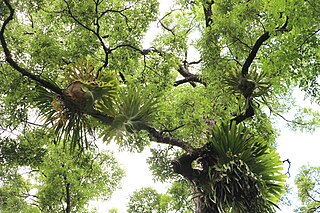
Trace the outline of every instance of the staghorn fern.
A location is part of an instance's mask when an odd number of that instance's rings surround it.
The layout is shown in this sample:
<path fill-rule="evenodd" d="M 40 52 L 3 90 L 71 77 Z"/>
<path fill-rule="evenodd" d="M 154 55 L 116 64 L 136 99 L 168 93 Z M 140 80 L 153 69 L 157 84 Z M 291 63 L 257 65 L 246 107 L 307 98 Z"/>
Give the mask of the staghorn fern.
<path fill-rule="evenodd" d="M 245 76 L 242 76 L 242 73 L 234 69 L 228 73 L 227 77 L 224 78 L 224 81 L 228 88 L 232 94 L 235 93 L 241 94 L 246 98 L 253 97 L 251 98 L 262 97 L 267 96 L 270 92 L 270 90 L 271 84 L 269 79 L 267 78 L 265 73 L 263 72 L 260 73 L 253 69 Z"/>
<path fill-rule="evenodd" d="M 97 111 L 102 112 L 107 115 L 114 115 L 113 105 L 117 95 L 118 85 L 115 79 L 115 72 L 106 72 L 97 79 L 94 76 L 94 66 L 88 62 L 78 62 L 67 66 L 65 73 L 69 84 L 67 88 L 65 88 L 62 95 L 57 95 L 52 92 L 40 87 L 37 88 L 37 94 L 35 98 L 35 102 L 41 113 L 45 119 L 45 125 L 52 125 L 53 128 L 57 136 L 57 141 L 64 139 L 63 141 L 71 141 L 70 146 L 71 150 L 88 147 L 88 136 L 93 134 L 93 126 L 91 117 L 89 115 L 93 112 Z"/>
<path fill-rule="evenodd" d="M 151 124 L 155 117 L 155 113 L 157 112 L 157 99 L 145 93 L 141 88 L 134 86 L 130 86 L 128 87 L 123 87 L 117 100 L 115 106 L 116 106 L 113 124 L 105 129 L 101 134 L 103 140 L 108 142 L 113 139 L 120 143 L 124 140 L 128 138 L 129 134 L 136 134 L 147 126 Z M 150 98 L 146 98 L 147 95 Z"/>

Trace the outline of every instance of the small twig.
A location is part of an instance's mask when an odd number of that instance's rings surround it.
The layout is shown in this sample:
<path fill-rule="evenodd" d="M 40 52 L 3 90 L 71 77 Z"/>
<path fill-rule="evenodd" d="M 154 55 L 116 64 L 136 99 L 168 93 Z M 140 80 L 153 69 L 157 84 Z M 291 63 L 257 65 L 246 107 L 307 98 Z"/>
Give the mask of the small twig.
<path fill-rule="evenodd" d="M 289 159 L 287 159 L 283 161 L 283 163 L 287 162 L 288 164 L 288 168 L 286 173 L 284 174 L 288 175 L 288 179 L 289 178 L 292 176 L 290 174 L 291 162 Z"/>
<path fill-rule="evenodd" d="M 167 129 L 160 131 L 160 134 L 166 133 L 170 133 L 175 131 L 185 126 L 185 124 L 181 125 L 177 127 L 173 128 L 175 129 L 169 129 L 171 130 Z"/>

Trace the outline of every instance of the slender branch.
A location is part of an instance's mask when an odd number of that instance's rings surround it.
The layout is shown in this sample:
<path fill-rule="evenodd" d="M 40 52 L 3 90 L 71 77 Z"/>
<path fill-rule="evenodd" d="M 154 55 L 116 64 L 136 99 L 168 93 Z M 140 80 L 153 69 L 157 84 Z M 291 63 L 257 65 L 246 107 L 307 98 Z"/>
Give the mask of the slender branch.
<path fill-rule="evenodd" d="M 313 201 L 317 203 L 320 203 L 320 200 L 315 199 L 306 188 L 305 191 L 308 197 Z M 320 206 L 320 205 L 317 207 L 315 208 L 319 208 Z"/>
<path fill-rule="evenodd" d="M 272 112 L 276 115 L 283 119 L 285 121 L 290 123 L 294 123 L 295 124 L 305 126 L 303 125 L 308 125 L 308 123 L 303 123 L 292 120 L 290 120 L 286 118 L 282 115 L 278 113 L 274 112 L 269 108 L 271 112 Z"/>
<path fill-rule="evenodd" d="M 320 31 L 320 29 L 317 29 L 317 30 L 311 33 L 301 44 L 299 49 L 302 49 L 302 47 L 309 39 L 315 35 L 317 35 Z"/>
<path fill-rule="evenodd" d="M 165 14 L 162 18 L 158 20 L 158 24 L 160 24 L 164 29 L 168 31 L 175 37 L 175 33 L 174 33 L 173 29 L 169 29 L 168 27 L 164 25 L 162 21 L 167 17 L 173 13 L 174 12 L 179 10 L 181 9 L 172 9 L 171 11 Z"/>
<path fill-rule="evenodd" d="M 198 64 L 202 62 L 202 59 L 200 59 L 197 61 L 190 62 L 187 64 L 191 65 Z"/>
<path fill-rule="evenodd" d="M 70 183 L 68 183 L 70 182 L 66 183 L 66 213 L 70 213 L 71 211 L 71 202 L 70 187 Z"/>
<path fill-rule="evenodd" d="M 10 12 L 10 14 L 5 20 L 2 25 L 0 32 L 0 39 L 1 45 L 3 48 L 5 54 L 6 60 L 10 66 L 22 74 L 22 75 L 27 77 L 33 80 L 40 85 L 56 93 L 61 95 L 62 93 L 62 89 L 57 86 L 56 85 L 37 76 L 23 68 L 18 65 L 13 59 L 10 51 L 8 47 L 5 39 L 4 36 L 5 29 L 8 23 L 12 20 L 13 20 L 14 14 L 14 10 L 10 4 L 8 0 L 4 0 L 4 2 L 8 8 Z"/>
<path fill-rule="evenodd" d="M 160 131 L 160 134 L 166 133 L 170 133 L 175 131 L 185 126 L 184 124 L 182 125 L 181 125 L 172 129 L 167 129 Z"/>
<path fill-rule="evenodd" d="M 97 20 L 95 24 L 97 25 L 97 31 L 95 31 L 89 27 L 85 25 L 76 18 L 73 14 L 71 10 L 71 8 L 69 4 L 66 0 L 64 0 L 67 6 L 68 12 L 71 18 L 78 24 L 85 29 L 93 33 L 98 39 L 104 51 L 105 55 L 105 60 L 103 66 L 98 69 L 97 75 L 98 75 L 102 68 L 107 67 L 109 58 L 110 51 L 108 47 L 105 44 L 103 40 L 102 36 L 100 36 L 99 31 L 99 26 L 98 22 L 99 18 Z"/>

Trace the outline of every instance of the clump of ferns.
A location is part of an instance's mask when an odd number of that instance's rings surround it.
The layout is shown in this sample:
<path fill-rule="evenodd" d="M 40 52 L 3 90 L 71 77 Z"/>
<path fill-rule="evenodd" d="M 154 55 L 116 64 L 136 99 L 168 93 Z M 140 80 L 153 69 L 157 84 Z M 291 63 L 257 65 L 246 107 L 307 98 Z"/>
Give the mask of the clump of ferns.
<path fill-rule="evenodd" d="M 132 149 L 141 150 L 143 144 L 149 143 L 148 137 L 145 137 L 145 132 L 141 131 L 149 127 L 155 119 L 158 111 L 159 104 L 158 97 L 152 94 L 145 90 L 142 86 L 132 85 L 132 83 L 128 83 L 128 85 L 124 86 L 119 89 L 119 94 L 115 101 L 114 114 L 114 118 L 112 124 L 108 126 L 102 131 L 100 135 L 105 142 L 109 142 L 114 139 L 117 143 L 122 145 L 124 147 L 128 147 L 129 144 L 131 150 Z"/>
<path fill-rule="evenodd" d="M 63 79 L 67 82 L 68 86 L 63 91 L 63 95 L 57 95 L 52 92 L 40 87 L 37 89 L 38 93 L 36 99 L 37 106 L 46 119 L 46 124 L 51 124 L 53 127 L 57 136 L 58 141 L 62 138 L 66 141 L 71 141 L 71 150 L 77 147 L 82 148 L 88 147 L 88 136 L 93 134 L 93 125 L 89 115 L 99 111 L 102 107 L 105 111 L 102 114 L 112 114 L 113 103 L 117 93 L 118 84 L 115 78 L 115 73 L 104 70 L 98 77 L 93 64 L 89 61 L 78 61 L 69 65 L 64 69 Z"/>
<path fill-rule="evenodd" d="M 214 126 L 211 132 L 209 140 L 212 153 L 215 153 L 215 161 L 213 165 L 209 166 L 208 171 L 208 180 L 200 185 L 201 194 L 200 195 L 203 199 L 208 207 L 216 208 L 217 212 L 224 212 L 231 209 L 235 212 L 274 212 L 276 205 L 284 191 L 286 176 L 281 172 L 283 171 L 282 162 L 279 155 L 271 145 L 261 137 L 254 135 L 244 125 L 233 122 L 230 124 L 224 123 Z"/>
<path fill-rule="evenodd" d="M 271 80 L 267 77 L 265 72 L 261 71 L 261 72 L 254 68 L 250 69 L 248 73 L 244 75 L 237 69 L 233 69 L 227 73 L 227 75 L 224 79 L 225 84 L 227 85 L 227 89 L 233 94 L 239 95 L 238 99 L 240 103 L 244 102 L 245 109 L 247 108 L 249 103 L 254 104 L 254 103 L 265 102 L 267 97 L 269 97 L 272 90 L 271 85 Z"/>

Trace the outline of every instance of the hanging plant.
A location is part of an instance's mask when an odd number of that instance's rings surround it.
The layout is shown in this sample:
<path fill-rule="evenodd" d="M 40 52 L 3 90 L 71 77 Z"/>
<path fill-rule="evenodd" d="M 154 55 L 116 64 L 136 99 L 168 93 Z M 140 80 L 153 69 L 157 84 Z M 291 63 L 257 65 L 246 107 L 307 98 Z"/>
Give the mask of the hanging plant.
<path fill-rule="evenodd" d="M 271 83 L 263 72 L 259 73 L 256 69 L 251 69 L 249 73 L 247 75 L 243 76 L 241 72 L 236 70 L 235 68 L 228 73 L 227 77 L 225 77 L 224 82 L 226 83 L 227 87 L 231 93 L 241 94 L 246 99 L 251 97 L 252 98 L 264 96 L 268 95 L 270 91 Z"/>
<path fill-rule="evenodd" d="M 135 134 L 142 130 L 147 126 L 150 125 L 155 118 L 155 115 L 157 111 L 158 102 L 156 97 L 154 97 L 150 94 L 146 94 L 144 90 L 137 86 L 127 86 L 129 87 L 124 87 L 120 90 L 120 94 L 116 101 L 115 108 L 115 112 L 114 119 L 113 123 L 102 132 L 101 135 L 104 141 L 110 141 L 115 138 L 118 143 L 128 138 L 128 134 Z"/>
<path fill-rule="evenodd" d="M 83 148 L 88 146 L 88 136 L 93 134 L 92 120 L 89 116 L 93 111 L 98 111 L 104 114 L 109 115 L 113 113 L 113 105 L 117 92 L 118 85 L 115 79 L 115 74 L 112 72 L 105 72 L 98 78 L 95 74 L 93 64 L 87 61 L 78 61 L 75 63 L 67 66 L 64 73 L 65 80 L 67 80 L 68 86 L 63 91 L 63 95 L 57 95 L 41 87 L 37 89 L 38 93 L 35 99 L 37 106 L 40 110 L 45 118 L 45 124 L 51 124 L 53 127 L 57 136 L 57 140 L 58 142 L 61 138 L 68 139 L 63 141 L 71 141 L 71 150 L 75 149 L 76 147 Z M 100 111 L 102 108 L 104 111 Z"/>

